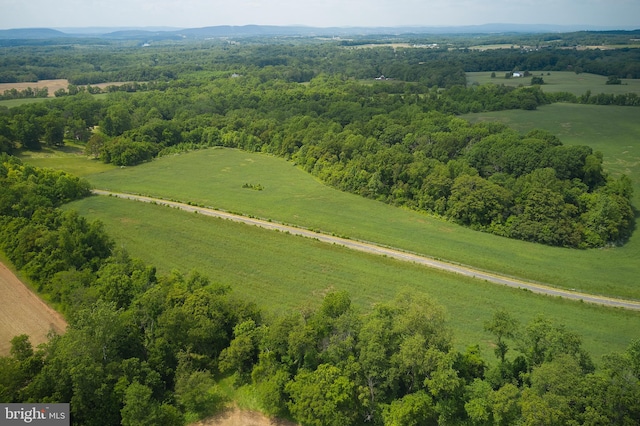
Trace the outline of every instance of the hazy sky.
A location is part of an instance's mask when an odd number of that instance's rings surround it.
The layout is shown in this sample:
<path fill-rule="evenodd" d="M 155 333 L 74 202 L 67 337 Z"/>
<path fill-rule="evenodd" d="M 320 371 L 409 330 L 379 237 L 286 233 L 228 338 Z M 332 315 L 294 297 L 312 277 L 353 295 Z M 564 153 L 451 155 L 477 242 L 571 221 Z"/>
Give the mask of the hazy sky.
<path fill-rule="evenodd" d="M 53 28 L 99 26 L 105 27 L 144 26 L 199 27 L 218 25 L 241 25 L 252 24 L 275 25 L 302 25 L 323 27 L 336 26 L 410 26 L 417 25 L 434 26 L 467 25 L 495 23 L 563 24 L 594 25 L 613 27 L 640 27 L 640 0 L 313 0 L 86 0 L 0 0 L 0 28 L 48 27 Z"/>

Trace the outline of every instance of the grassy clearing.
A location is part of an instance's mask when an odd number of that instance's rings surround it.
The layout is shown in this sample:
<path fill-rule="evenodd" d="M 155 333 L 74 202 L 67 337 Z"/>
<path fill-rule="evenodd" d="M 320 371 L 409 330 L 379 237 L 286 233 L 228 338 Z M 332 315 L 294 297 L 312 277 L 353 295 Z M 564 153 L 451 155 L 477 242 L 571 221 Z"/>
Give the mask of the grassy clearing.
<path fill-rule="evenodd" d="M 116 166 L 104 163 L 94 159 L 89 159 L 84 153 L 84 146 L 77 144 L 67 142 L 65 146 L 55 150 L 45 147 L 39 151 L 28 151 L 22 150 L 15 154 L 21 160 L 37 167 L 64 170 L 77 176 L 81 177 L 114 169 Z"/>
<path fill-rule="evenodd" d="M 280 313 L 289 308 L 307 305 L 316 306 L 326 292 L 332 290 L 345 290 L 350 293 L 356 306 L 366 310 L 374 303 L 391 299 L 402 289 L 428 294 L 447 308 L 450 326 L 455 330 L 456 344 L 459 348 L 476 343 L 480 344 L 487 359 L 492 359 L 491 338 L 482 328 L 495 309 L 506 308 L 524 323 L 541 313 L 561 322 L 584 337 L 586 347 L 596 358 L 611 351 L 624 349 L 633 338 L 637 338 L 640 327 L 640 314 L 537 295 L 524 291 L 499 286 L 378 256 L 358 252 L 285 233 L 271 231 L 165 207 L 109 197 L 94 196 L 69 205 L 91 219 L 102 219 L 110 234 L 133 255 L 157 266 L 160 272 L 178 269 L 185 272 L 196 269 L 208 275 L 214 281 L 230 285 L 236 295 L 255 302 L 269 313 Z"/>
<path fill-rule="evenodd" d="M 578 96 L 582 95 L 589 90 L 594 94 L 604 93 L 607 94 L 620 94 L 633 93 L 640 94 L 640 80 L 630 79 L 622 79 L 622 85 L 606 85 L 607 77 L 593 74 L 583 73 L 552 71 L 548 72 L 536 71 L 532 71 L 532 76 L 542 76 L 545 83 L 541 89 L 546 92 L 568 92 Z M 495 71 L 496 77 L 491 79 L 491 72 L 472 72 L 466 74 L 468 86 L 476 83 L 480 85 L 490 83 L 516 87 L 520 85 L 530 86 L 531 81 L 531 77 L 511 78 L 507 79 L 503 77 L 509 71 Z"/>
<path fill-rule="evenodd" d="M 580 251 L 548 247 L 499 237 L 470 230 L 429 216 L 338 191 L 321 184 L 308 174 L 279 158 L 227 149 L 214 149 L 164 158 L 133 168 L 116 169 L 87 177 L 96 188 L 142 194 L 190 202 L 239 213 L 301 226 L 329 233 L 388 245 L 430 256 L 584 292 L 636 299 L 640 299 L 640 291 L 636 284 L 640 266 L 637 261 L 640 244 L 638 238 L 624 247 L 615 249 Z M 246 183 L 263 186 L 263 191 L 254 191 L 242 187 Z"/>
<path fill-rule="evenodd" d="M 0 100 L 0 107 L 11 108 L 27 104 L 42 102 L 46 101 L 52 98 L 26 98 L 22 99 Z"/>

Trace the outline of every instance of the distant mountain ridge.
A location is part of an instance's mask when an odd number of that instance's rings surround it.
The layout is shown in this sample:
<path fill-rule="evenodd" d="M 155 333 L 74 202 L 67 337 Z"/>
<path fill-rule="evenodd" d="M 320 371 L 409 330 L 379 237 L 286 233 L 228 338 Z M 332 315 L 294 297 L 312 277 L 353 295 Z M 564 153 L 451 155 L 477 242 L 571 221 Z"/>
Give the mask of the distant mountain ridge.
<path fill-rule="evenodd" d="M 616 30 L 625 31 L 637 29 L 632 27 L 622 27 L 618 28 L 583 25 L 507 24 L 492 24 L 457 26 L 444 26 L 440 27 L 430 26 L 376 27 L 320 27 L 253 25 L 233 26 L 227 25 L 181 29 L 166 27 L 142 27 L 104 28 L 97 27 L 56 29 L 44 28 L 28 28 L 0 30 L 0 40 L 28 40 L 91 37 L 110 39 L 155 40 L 166 39 L 202 39 L 214 37 L 288 36 L 327 36 L 417 34 L 465 34 L 538 33 L 586 31 L 609 31 Z"/>
<path fill-rule="evenodd" d="M 56 30 L 47 28 L 25 28 L 23 29 L 18 29 L 0 30 L 0 39 L 44 39 L 57 38 L 68 37 L 68 34 L 61 31 Z"/>

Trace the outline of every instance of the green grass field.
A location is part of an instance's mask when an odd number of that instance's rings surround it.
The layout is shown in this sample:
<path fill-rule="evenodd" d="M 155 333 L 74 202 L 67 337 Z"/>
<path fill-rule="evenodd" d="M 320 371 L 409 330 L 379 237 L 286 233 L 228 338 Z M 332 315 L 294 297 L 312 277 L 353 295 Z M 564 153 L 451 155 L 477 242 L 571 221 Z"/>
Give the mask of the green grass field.
<path fill-rule="evenodd" d="M 88 158 L 84 153 L 84 146 L 67 142 L 65 146 L 54 150 L 45 146 L 39 151 L 30 151 L 20 150 L 16 155 L 24 161 L 29 163 L 37 167 L 58 169 L 66 171 L 77 176 L 83 177 L 87 175 L 114 169 L 116 166 L 104 163 L 98 160 Z"/>
<path fill-rule="evenodd" d="M 87 177 L 96 188 L 144 194 L 169 199 L 188 201 L 225 210 L 300 226 L 357 239 L 375 242 L 492 271 L 592 293 L 640 299 L 640 290 L 636 285 L 640 265 L 632 260 L 639 253 L 637 240 L 621 248 L 584 251 L 555 248 L 508 239 L 474 231 L 419 213 L 402 209 L 329 188 L 298 168 L 279 158 L 227 149 L 215 149 L 167 157 L 133 168 L 116 169 Z M 264 191 L 255 191 L 241 187 L 246 183 L 263 185 Z"/>
<path fill-rule="evenodd" d="M 598 359 L 601 354 L 625 348 L 633 338 L 637 338 L 640 327 L 640 313 L 600 307 L 537 295 L 386 258 L 353 251 L 313 240 L 186 212 L 171 208 L 108 197 L 94 196 L 68 205 L 90 219 L 101 219 L 112 236 L 134 256 L 158 267 L 160 273 L 175 269 L 185 272 L 196 269 L 211 277 L 213 281 L 230 285 L 236 295 L 255 302 L 269 313 L 278 313 L 291 307 L 316 306 L 328 290 L 347 290 L 357 306 L 365 310 L 376 302 L 390 300 L 402 289 L 428 294 L 447 309 L 450 325 L 455 331 L 457 346 L 461 349 L 470 344 L 480 343 L 487 359 L 493 358 L 490 346 L 491 337 L 483 330 L 483 324 L 496 309 L 507 308 L 524 323 L 541 313 L 561 322 L 584 337 L 586 347 Z"/>
<path fill-rule="evenodd" d="M 17 99 L 1 100 L 0 103 L 0 107 L 5 106 L 3 107 L 11 108 L 25 104 L 43 102 L 51 99 L 53 98 L 26 98 L 22 99 Z"/>
<path fill-rule="evenodd" d="M 546 92 L 568 92 L 578 96 L 583 95 L 587 90 L 591 90 L 593 95 L 601 93 L 610 94 L 618 94 L 635 93 L 640 95 L 640 80 L 628 79 L 622 79 L 622 85 L 606 85 L 607 77 L 593 74 L 583 73 L 552 71 L 548 72 L 536 71 L 531 71 L 532 76 L 542 76 L 545 83 L 541 89 Z M 531 77 L 512 78 L 506 79 L 504 78 L 506 71 L 495 71 L 496 77 L 491 79 L 491 72 L 472 72 L 466 74 L 468 86 L 476 83 L 480 85 L 490 83 L 516 87 L 520 85 L 530 86 L 531 81 Z"/>
<path fill-rule="evenodd" d="M 161 207 L 107 197 L 92 197 L 69 205 L 89 217 L 102 220 L 120 245 L 163 271 L 175 268 L 185 272 L 197 268 L 216 281 L 232 285 L 235 293 L 255 301 L 270 312 L 307 303 L 315 304 L 330 289 L 347 289 L 358 306 L 365 307 L 382 300 L 388 300 L 401 288 L 427 292 L 447 308 L 460 347 L 478 342 L 491 357 L 482 323 L 498 308 L 508 308 L 524 322 L 540 312 L 555 318 L 584 336 L 587 348 L 595 355 L 623 349 L 632 339 L 640 337 L 640 314 L 555 299 L 515 290 L 324 244 L 315 241 Z M 625 247 L 584 251 L 546 247 L 475 232 L 441 220 L 330 189 L 290 163 L 274 157 L 228 149 L 212 149 L 162 158 L 137 167 L 113 168 L 68 152 L 58 157 L 43 155 L 30 159 L 40 166 L 80 170 L 96 187 L 186 201 L 393 246 L 465 264 L 587 292 L 639 299 L 640 239 L 637 232 Z M 500 120 L 525 133 L 533 127 L 549 129 L 567 143 L 587 144 L 604 153 L 606 169 L 613 174 L 626 173 L 635 181 L 635 206 L 640 205 L 640 166 L 638 148 L 640 129 L 635 108 L 556 104 L 532 112 L 514 111 L 466 116 L 471 120 Z M 242 188 L 245 183 L 264 186 L 263 192 Z"/>
<path fill-rule="evenodd" d="M 51 97 L 45 98 L 28 98 L 20 99 L 0 100 L 0 107 L 5 106 L 3 107 L 11 108 L 19 106 L 25 104 L 43 102 L 57 98 Z M 109 93 L 103 93 L 92 95 L 94 98 L 99 99 L 107 97 Z"/>

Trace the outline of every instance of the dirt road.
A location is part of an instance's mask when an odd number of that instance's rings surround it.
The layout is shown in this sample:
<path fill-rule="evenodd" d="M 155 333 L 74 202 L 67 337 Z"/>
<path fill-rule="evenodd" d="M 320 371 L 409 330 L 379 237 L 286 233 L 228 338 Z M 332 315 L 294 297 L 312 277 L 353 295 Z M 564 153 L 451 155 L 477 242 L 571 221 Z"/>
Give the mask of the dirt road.
<path fill-rule="evenodd" d="M 636 301 L 604 297 L 554 288 L 543 284 L 528 282 L 521 280 L 442 261 L 392 248 L 385 247 L 365 242 L 341 238 L 291 226 L 233 214 L 218 210 L 194 206 L 186 204 L 143 196 L 99 190 L 93 190 L 96 195 L 108 195 L 132 200 L 169 206 L 187 211 L 231 220 L 272 230 L 276 230 L 319 240 L 327 243 L 334 244 L 369 253 L 381 255 L 459 274 L 501 285 L 528 290 L 535 293 L 582 301 L 590 303 L 635 310 L 640 310 L 640 301 Z"/>
<path fill-rule="evenodd" d="M 235 407 L 232 407 L 215 416 L 199 422 L 192 424 L 188 426 L 297 426 L 297 424 L 286 420 L 278 419 L 272 419 L 267 417 L 261 413 L 257 412 L 239 409 Z"/>
<path fill-rule="evenodd" d="M 17 335 L 26 334 L 30 336 L 30 341 L 34 347 L 47 341 L 47 335 L 51 329 L 61 334 L 66 328 L 67 324 L 62 315 L 50 307 L 20 281 L 4 264 L 0 263 L 0 321 L 0 356 L 9 355 L 10 347 L 10 340 Z"/>

